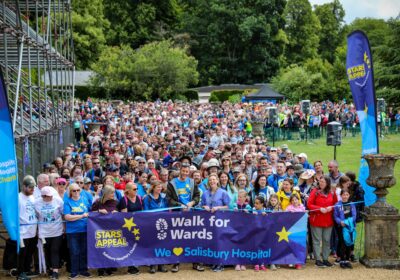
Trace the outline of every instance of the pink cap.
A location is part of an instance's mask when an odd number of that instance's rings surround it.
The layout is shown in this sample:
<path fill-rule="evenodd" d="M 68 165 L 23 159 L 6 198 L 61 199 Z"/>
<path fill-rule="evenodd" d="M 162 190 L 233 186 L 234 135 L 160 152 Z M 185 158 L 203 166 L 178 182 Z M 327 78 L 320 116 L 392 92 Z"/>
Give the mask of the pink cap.
<path fill-rule="evenodd" d="M 62 183 L 66 183 L 67 182 L 65 178 L 60 177 L 56 179 L 55 182 L 57 184 Z"/>
<path fill-rule="evenodd" d="M 42 188 L 41 191 L 41 195 L 44 196 L 51 196 L 51 197 L 53 196 L 52 187 L 48 186 L 46 186 Z"/>

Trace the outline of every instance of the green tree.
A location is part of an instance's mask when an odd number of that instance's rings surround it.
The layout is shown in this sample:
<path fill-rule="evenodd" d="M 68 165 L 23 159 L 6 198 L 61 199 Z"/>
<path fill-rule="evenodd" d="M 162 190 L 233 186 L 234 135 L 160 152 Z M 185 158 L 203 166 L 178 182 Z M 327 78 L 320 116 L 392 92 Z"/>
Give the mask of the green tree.
<path fill-rule="evenodd" d="M 321 26 L 321 30 L 319 33 L 319 53 L 323 59 L 327 60 L 331 63 L 333 63 L 335 56 L 335 51 L 338 46 L 343 42 L 344 37 L 343 31 L 342 33 L 344 20 L 345 12 L 339 0 L 334 0 L 333 2 L 315 6 L 315 13 L 319 20 Z"/>
<path fill-rule="evenodd" d="M 318 56 L 319 36 L 318 37 L 321 27 L 317 17 L 312 10 L 311 5 L 308 0 L 288 0 L 285 10 L 286 25 L 285 30 L 289 42 L 285 50 L 285 54 L 288 64 L 299 63 L 311 58 L 315 58 Z"/>
<path fill-rule="evenodd" d="M 93 65 L 93 69 L 97 73 L 92 81 L 93 86 L 104 86 L 111 95 L 118 95 L 129 96 L 135 100 L 146 100 L 160 98 L 166 100 L 175 94 L 185 91 L 189 85 L 198 83 L 197 61 L 192 57 L 186 54 L 188 50 L 173 46 L 170 40 L 150 43 L 135 51 L 130 46 L 124 45 L 121 47 L 109 47 L 104 50 L 101 55 L 98 62 Z"/>
<path fill-rule="evenodd" d="M 104 0 L 105 10 L 105 15 L 111 24 L 106 36 L 108 44 L 116 46 L 123 44 L 129 45 L 133 48 L 137 48 L 146 43 L 156 40 L 166 39 L 171 37 L 175 26 L 179 24 L 180 7 L 175 0 L 145 0 L 141 1 L 123 0 L 116 1 L 114 0 Z"/>
<path fill-rule="evenodd" d="M 279 70 L 279 59 L 282 53 L 283 47 L 282 37 L 280 33 L 284 26 L 284 21 L 282 15 L 286 0 L 239 0 L 235 1 L 221 0 L 195 0 L 186 3 L 182 17 L 182 27 L 180 32 L 190 34 L 190 41 L 191 52 L 199 61 L 199 68 L 202 84 L 239 83 L 251 83 L 269 80 Z"/>
<path fill-rule="evenodd" d="M 387 103 L 394 103 L 399 104 L 400 88 L 400 81 L 399 77 L 400 69 L 400 19 L 392 19 L 388 21 L 389 30 L 390 31 L 387 37 L 387 44 L 383 45 L 375 50 L 379 59 L 374 65 L 375 71 L 375 83 L 377 90 L 377 96 L 385 98 Z"/>
<path fill-rule="evenodd" d="M 87 69 L 91 64 L 97 60 L 102 50 L 104 49 L 106 41 L 104 31 L 109 26 L 109 22 L 104 18 L 104 8 L 102 0 L 73 0 L 72 4 L 73 8 L 72 14 L 73 36 L 77 69 Z"/>

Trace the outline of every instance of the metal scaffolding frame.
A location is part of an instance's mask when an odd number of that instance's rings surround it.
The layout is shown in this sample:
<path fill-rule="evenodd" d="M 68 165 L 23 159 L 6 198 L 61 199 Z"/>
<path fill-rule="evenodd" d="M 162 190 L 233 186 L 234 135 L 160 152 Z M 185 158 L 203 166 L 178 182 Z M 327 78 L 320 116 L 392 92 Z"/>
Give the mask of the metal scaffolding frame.
<path fill-rule="evenodd" d="M 0 63 L 8 93 L 9 103 L 12 117 L 15 139 L 19 139 L 44 133 L 53 130 L 57 131 L 71 121 L 73 112 L 74 92 L 74 75 L 75 71 L 74 62 L 74 47 L 72 35 L 71 0 L 2 0 L 0 4 Z M 50 77 L 49 83 L 45 80 L 46 76 Z"/>

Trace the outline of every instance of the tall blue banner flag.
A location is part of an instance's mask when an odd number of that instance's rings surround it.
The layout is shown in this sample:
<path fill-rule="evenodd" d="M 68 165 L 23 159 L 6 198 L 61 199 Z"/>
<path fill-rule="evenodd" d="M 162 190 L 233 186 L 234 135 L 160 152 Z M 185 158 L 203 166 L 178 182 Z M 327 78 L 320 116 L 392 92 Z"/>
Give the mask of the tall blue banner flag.
<path fill-rule="evenodd" d="M 140 265 L 184 263 L 227 264 L 305 264 L 306 255 L 307 221 L 309 216 L 305 213 L 276 212 L 265 215 L 255 215 L 242 212 L 226 212 L 218 211 L 214 214 L 204 211 L 193 211 L 189 212 L 160 212 L 118 213 L 105 215 L 98 213 L 90 213 L 87 230 L 88 264 L 89 268 L 122 267 Z"/>
<path fill-rule="evenodd" d="M 372 58 L 368 38 L 362 31 L 357 30 L 348 35 L 347 42 L 348 44 L 347 49 L 346 70 L 351 90 L 360 125 L 362 138 L 362 155 L 371 154 L 375 154 L 379 152 L 378 142 L 377 123 L 376 98 L 375 94 Z M 372 205 L 376 200 L 376 195 L 372 192 L 376 190 L 365 182 L 369 175 L 369 170 L 367 162 L 362 158 L 359 173 L 359 181 L 363 188 L 365 193 L 364 197 L 365 205 Z"/>
<path fill-rule="evenodd" d="M 2 150 L 0 154 L 0 209 L 2 213 L 2 219 L 11 239 L 19 242 L 19 228 L 18 185 L 18 169 L 15 150 L 15 145 L 10 113 L 8 103 L 7 95 L 2 73 L 0 73 L 0 138 Z"/>

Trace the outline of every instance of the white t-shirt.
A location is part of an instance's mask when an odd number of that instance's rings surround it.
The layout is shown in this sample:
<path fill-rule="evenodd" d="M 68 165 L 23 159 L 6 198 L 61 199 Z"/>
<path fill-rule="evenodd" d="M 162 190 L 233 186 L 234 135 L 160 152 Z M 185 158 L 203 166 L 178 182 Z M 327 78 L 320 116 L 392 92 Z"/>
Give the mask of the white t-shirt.
<path fill-rule="evenodd" d="M 32 238 L 36 236 L 37 226 L 37 219 L 35 211 L 34 204 L 35 200 L 33 195 L 27 196 L 21 192 L 20 194 L 19 192 L 19 204 L 20 228 L 20 237 L 21 239 L 25 239 Z M 27 224 L 32 224 L 33 222 L 33 225 L 24 225 Z"/>
<path fill-rule="evenodd" d="M 39 224 L 39 238 L 56 237 L 63 235 L 63 225 L 62 221 L 63 207 L 63 200 L 53 198 L 51 202 L 44 202 L 42 198 L 39 198 L 34 204 L 37 215 L 39 222 L 44 224 Z"/>

